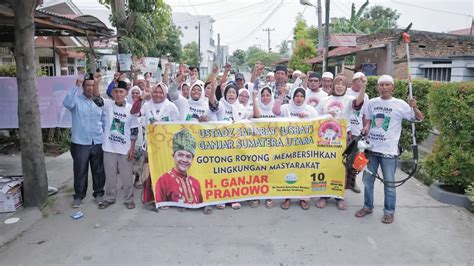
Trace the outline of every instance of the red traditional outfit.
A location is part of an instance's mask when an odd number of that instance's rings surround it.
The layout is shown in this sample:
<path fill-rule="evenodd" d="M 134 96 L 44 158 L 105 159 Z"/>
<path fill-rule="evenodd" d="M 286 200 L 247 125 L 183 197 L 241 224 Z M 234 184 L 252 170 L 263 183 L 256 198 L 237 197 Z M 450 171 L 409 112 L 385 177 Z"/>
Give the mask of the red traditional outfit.
<path fill-rule="evenodd" d="M 155 197 L 156 202 L 163 202 L 167 201 L 183 203 L 188 204 L 197 204 L 203 202 L 199 181 L 195 178 L 191 176 L 184 175 L 180 173 L 174 168 L 171 171 L 164 174 L 159 178 L 156 184 Z"/>

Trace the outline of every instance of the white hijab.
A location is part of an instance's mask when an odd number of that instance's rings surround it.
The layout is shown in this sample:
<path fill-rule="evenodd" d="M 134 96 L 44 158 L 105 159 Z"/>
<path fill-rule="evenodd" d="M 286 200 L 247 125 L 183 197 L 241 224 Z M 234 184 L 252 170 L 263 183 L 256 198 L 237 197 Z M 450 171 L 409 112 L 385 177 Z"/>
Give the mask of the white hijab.
<path fill-rule="evenodd" d="M 307 106 L 306 101 L 304 101 L 302 105 L 298 106 L 294 103 L 294 100 L 293 100 L 297 92 L 302 92 L 305 96 L 306 99 L 306 94 L 305 89 L 301 87 L 298 87 L 292 91 L 292 94 L 291 99 L 289 102 L 289 106 L 288 110 L 290 113 L 300 113 L 305 111 Z M 291 116 L 290 114 L 289 116 Z"/>
<path fill-rule="evenodd" d="M 188 102 L 190 106 L 198 109 L 204 109 L 208 108 L 208 102 L 205 96 L 204 82 L 200 80 L 195 81 L 190 87 L 190 91 L 188 99 Z M 192 89 L 196 86 L 198 86 L 201 90 L 201 94 L 199 99 L 197 100 L 193 100 L 191 95 L 192 93 L 191 94 Z"/>
<path fill-rule="evenodd" d="M 245 108 L 238 100 L 238 91 L 236 87 L 234 86 L 227 86 L 225 90 L 224 89 L 224 94 L 222 98 L 221 98 L 219 102 L 219 106 L 223 108 L 224 115 L 225 116 L 219 119 L 223 119 L 225 117 L 227 112 L 232 112 L 232 118 L 234 121 L 238 121 L 244 119 L 246 114 L 245 109 Z M 237 98 L 233 104 L 229 103 L 226 99 L 227 93 L 229 89 L 231 89 L 236 90 L 237 94 Z"/>
<path fill-rule="evenodd" d="M 164 101 L 160 103 L 154 103 L 153 100 L 149 102 L 150 106 L 151 107 L 153 116 L 156 121 L 161 121 L 163 116 L 170 115 L 173 108 L 174 104 L 167 99 L 168 88 L 166 84 L 162 82 L 159 82 L 152 90 L 152 92 L 160 88 L 162 89 L 164 96 Z M 161 105 L 159 113 L 157 115 L 155 104 Z"/>
<path fill-rule="evenodd" d="M 272 112 L 273 107 L 274 103 L 274 98 L 273 93 L 271 87 L 267 86 L 265 86 L 259 90 L 258 99 L 259 107 L 261 111 L 266 112 Z M 264 88 L 267 88 L 267 91 L 269 91 L 271 99 L 271 100 L 268 104 L 264 104 L 262 101 L 262 93 Z"/>

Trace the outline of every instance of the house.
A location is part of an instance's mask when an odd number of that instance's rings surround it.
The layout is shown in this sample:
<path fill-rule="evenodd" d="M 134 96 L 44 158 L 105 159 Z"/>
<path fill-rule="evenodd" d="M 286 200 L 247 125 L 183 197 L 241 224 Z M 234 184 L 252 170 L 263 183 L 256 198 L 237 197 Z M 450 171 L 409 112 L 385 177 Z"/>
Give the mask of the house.
<path fill-rule="evenodd" d="M 329 47 L 328 54 L 328 65 L 327 69 L 331 72 L 337 74 L 343 73 L 348 76 L 352 75 L 354 66 L 354 57 L 356 53 L 360 49 L 357 47 L 356 38 L 361 35 L 353 33 L 341 33 L 339 34 L 330 34 L 330 40 L 328 46 Z M 323 62 L 323 57 L 322 53 L 317 56 L 308 60 L 308 63 L 312 64 L 312 69 L 321 71 Z"/>
<path fill-rule="evenodd" d="M 69 0 L 65 1 L 54 1 L 41 5 L 35 12 L 34 18 L 35 24 L 35 34 L 36 58 L 37 68 L 42 70 L 43 74 L 48 76 L 65 75 L 72 75 L 76 74 L 78 70 L 85 68 L 85 58 L 86 54 L 82 51 L 90 50 L 90 44 L 100 39 L 108 39 L 113 35 L 114 31 L 110 29 L 101 21 L 95 17 L 88 15 L 83 15 L 77 7 Z M 0 4 L 0 28 L 4 34 L 4 41 L 0 50 L 0 64 L 14 64 L 14 57 L 11 49 L 14 45 L 14 33 L 12 20 L 14 15 L 11 7 L 7 4 Z M 54 12 L 65 12 L 60 15 Z"/>
<path fill-rule="evenodd" d="M 210 15 L 192 15 L 188 13 L 176 12 L 172 12 L 172 18 L 173 22 L 182 34 L 181 42 L 182 46 L 194 42 L 198 44 L 200 50 L 201 58 L 200 67 L 199 65 L 201 75 L 208 75 L 212 69 L 213 63 L 217 61 L 216 54 L 217 54 L 216 43 L 214 38 L 213 25 L 215 21 Z"/>
<path fill-rule="evenodd" d="M 411 41 L 409 44 L 410 60 L 410 72 L 413 78 L 422 78 L 430 80 L 445 81 L 470 81 L 474 80 L 474 37 L 470 36 L 458 35 L 446 33 L 438 33 L 422 31 L 410 31 Z M 357 46 L 360 50 L 356 54 L 356 60 L 355 64 L 358 70 L 376 75 L 389 74 L 398 79 L 407 79 L 408 75 L 407 66 L 406 45 L 400 38 L 404 30 L 396 29 L 394 30 L 389 30 L 379 33 L 357 37 Z"/>

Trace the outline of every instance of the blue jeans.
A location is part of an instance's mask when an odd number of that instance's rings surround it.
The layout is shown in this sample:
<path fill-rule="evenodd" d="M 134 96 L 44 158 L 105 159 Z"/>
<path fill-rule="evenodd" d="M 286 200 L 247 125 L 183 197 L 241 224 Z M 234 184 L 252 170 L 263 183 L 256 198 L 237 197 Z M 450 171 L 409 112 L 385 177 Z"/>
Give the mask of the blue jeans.
<path fill-rule="evenodd" d="M 395 175 L 397 162 L 397 158 L 386 158 L 374 153 L 368 152 L 368 158 L 369 162 L 367 167 L 372 173 L 376 173 L 380 165 L 382 171 L 384 181 L 395 181 Z M 364 172 L 363 176 L 364 192 L 364 207 L 369 209 L 373 209 L 374 207 L 373 203 L 374 199 L 374 185 L 375 177 L 368 173 Z M 384 185 L 384 212 L 388 214 L 395 214 L 396 196 L 396 188 L 390 186 Z"/>

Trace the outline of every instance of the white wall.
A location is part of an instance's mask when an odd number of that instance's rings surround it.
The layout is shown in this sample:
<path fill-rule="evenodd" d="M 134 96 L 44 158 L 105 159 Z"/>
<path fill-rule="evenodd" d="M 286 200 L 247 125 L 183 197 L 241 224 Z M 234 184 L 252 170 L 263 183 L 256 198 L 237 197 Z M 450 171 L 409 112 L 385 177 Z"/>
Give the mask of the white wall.
<path fill-rule="evenodd" d="M 414 79 L 418 78 L 421 79 L 423 78 L 423 68 L 435 68 L 440 67 L 447 68 L 451 68 L 451 82 L 470 81 L 474 81 L 474 56 L 463 56 L 465 57 L 460 57 L 440 58 L 443 59 L 448 59 L 452 61 L 451 64 L 432 64 L 433 60 L 440 60 L 438 59 L 412 59 L 410 63 L 410 71 Z"/>
<path fill-rule="evenodd" d="M 191 15 L 188 13 L 178 13 L 173 12 L 172 16 L 173 22 L 182 32 L 181 41 L 182 46 L 192 42 L 198 43 L 199 37 L 199 23 L 200 25 L 200 52 L 202 56 L 201 65 L 200 64 L 201 75 L 208 75 L 210 69 L 211 69 L 216 51 L 217 41 L 218 40 L 214 39 L 213 24 L 214 20 L 209 16 L 199 16 Z"/>

